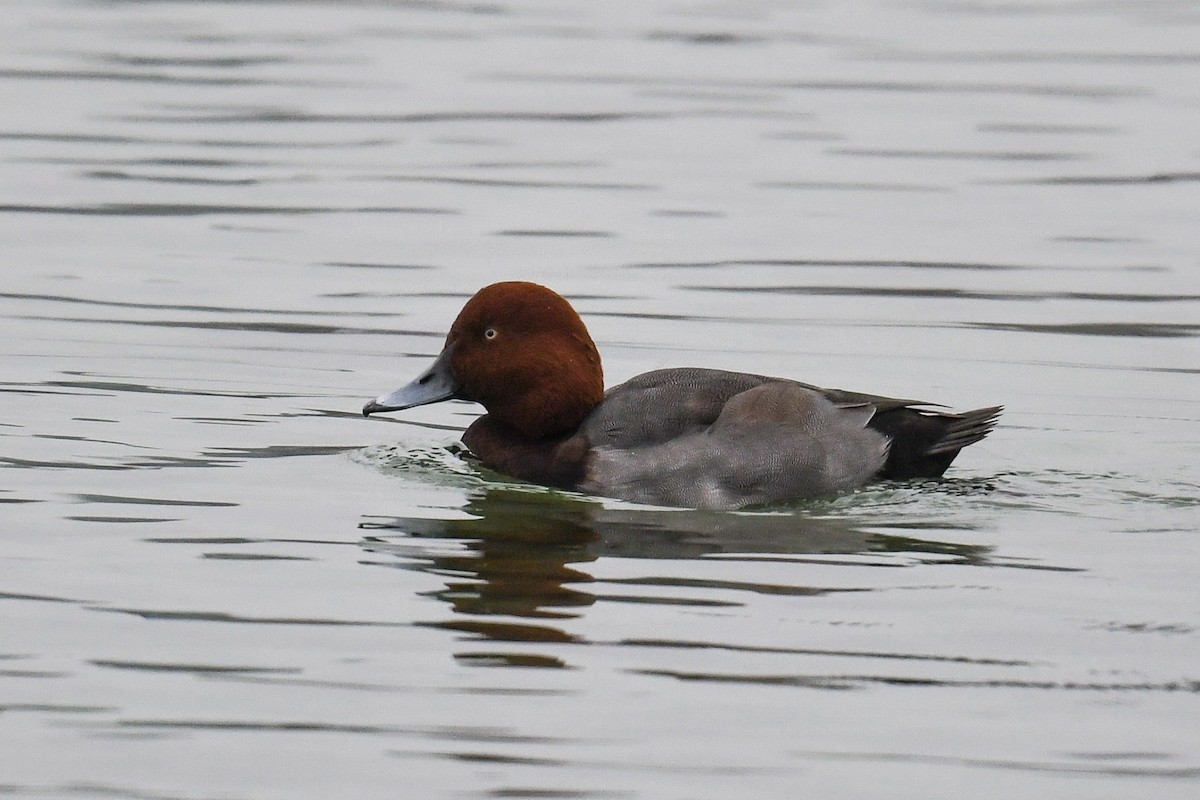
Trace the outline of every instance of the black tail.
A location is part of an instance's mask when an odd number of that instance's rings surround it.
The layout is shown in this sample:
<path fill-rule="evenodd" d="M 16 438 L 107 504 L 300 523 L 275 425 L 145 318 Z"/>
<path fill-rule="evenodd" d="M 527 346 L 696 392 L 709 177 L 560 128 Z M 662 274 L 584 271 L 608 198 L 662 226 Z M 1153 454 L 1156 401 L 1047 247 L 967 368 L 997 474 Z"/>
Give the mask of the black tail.
<path fill-rule="evenodd" d="M 880 478 L 895 479 L 941 476 L 962 448 L 980 441 L 993 430 L 1002 411 L 1002 405 L 958 413 L 934 412 L 907 407 L 895 408 L 877 413 L 868 425 L 891 438 L 888 459 L 879 474 Z"/>

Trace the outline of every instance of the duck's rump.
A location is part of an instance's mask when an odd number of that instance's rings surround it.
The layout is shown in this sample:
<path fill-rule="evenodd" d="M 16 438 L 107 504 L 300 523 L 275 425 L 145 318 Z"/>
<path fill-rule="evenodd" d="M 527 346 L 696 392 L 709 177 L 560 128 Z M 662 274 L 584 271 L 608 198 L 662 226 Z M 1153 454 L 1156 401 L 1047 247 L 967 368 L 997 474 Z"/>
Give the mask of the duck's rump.
<path fill-rule="evenodd" d="M 854 433 L 865 427 L 886 437 L 886 456 L 859 484 L 873 478 L 940 477 L 962 448 L 985 437 L 992 430 L 1003 407 L 998 406 L 957 413 L 939 410 L 936 404 L 825 388 L 781 378 L 701 368 L 676 368 L 647 372 L 608 390 L 604 400 L 584 424 L 592 447 L 628 450 L 671 444 L 674 451 L 682 438 L 712 431 L 713 426 L 725 414 L 725 436 L 738 441 L 727 448 L 719 448 L 717 458 L 743 458 L 753 451 L 776 448 L 798 451 L 794 460 L 804 461 L 804 447 L 836 447 L 838 442 L 857 442 L 870 450 L 870 440 Z M 729 404 L 735 398 L 758 387 L 777 387 L 758 393 L 757 401 Z M 770 469 L 788 468 L 772 455 Z M 871 457 L 859 454 L 866 464 Z M 784 430 L 800 431 L 798 436 Z"/>

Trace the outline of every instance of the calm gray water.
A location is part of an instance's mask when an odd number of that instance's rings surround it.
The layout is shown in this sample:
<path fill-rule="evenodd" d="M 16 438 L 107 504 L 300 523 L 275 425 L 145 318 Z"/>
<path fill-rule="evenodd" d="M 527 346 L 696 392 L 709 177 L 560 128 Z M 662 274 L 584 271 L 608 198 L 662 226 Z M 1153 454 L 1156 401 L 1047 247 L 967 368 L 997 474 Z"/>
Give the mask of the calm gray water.
<path fill-rule="evenodd" d="M 0 797 L 181 800 L 336 798 L 1196 798 L 1200 783 L 1200 11 L 1194 2 L 666 3 L 6 2 L 0 33 Z M 655 510 L 512 484 L 464 465 L 451 447 L 478 409 L 459 402 L 364 421 L 362 402 L 412 377 L 431 359 L 465 297 L 497 278 L 543 281 L 576 303 L 602 349 L 610 385 L 650 368 L 693 364 L 791 376 L 823 385 L 1008 410 L 994 436 L 964 453 L 943 483 L 880 485 L 836 501 L 744 515 Z"/>

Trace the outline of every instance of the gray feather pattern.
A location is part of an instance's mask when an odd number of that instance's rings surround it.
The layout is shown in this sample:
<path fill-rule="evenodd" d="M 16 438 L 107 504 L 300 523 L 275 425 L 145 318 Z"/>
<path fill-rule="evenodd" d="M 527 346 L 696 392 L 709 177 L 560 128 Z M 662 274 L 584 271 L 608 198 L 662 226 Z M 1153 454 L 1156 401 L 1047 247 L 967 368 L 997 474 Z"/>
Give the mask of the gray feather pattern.
<path fill-rule="evenodd" d="M 888 438 L 866 426 L 882 402 L 904 405 L 908 402 L 840 392 L 831 398 L 818 388 L 796 382 L 724 371 L 686 368 L 649 372 L 608 391 L 605 401 L 584 424 L 593 449 L 583 490 L 639 502 L 723 509 L 815 497 L 854 488 L 869 481 L 887 459 Z"/>

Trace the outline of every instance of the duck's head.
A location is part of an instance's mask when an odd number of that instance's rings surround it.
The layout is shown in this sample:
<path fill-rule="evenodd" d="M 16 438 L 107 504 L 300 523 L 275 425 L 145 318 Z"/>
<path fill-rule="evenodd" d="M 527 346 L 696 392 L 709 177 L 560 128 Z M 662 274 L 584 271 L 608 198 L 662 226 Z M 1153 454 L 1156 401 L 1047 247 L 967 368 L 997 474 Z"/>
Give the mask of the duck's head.
<path fill-rule="evenodd" d="M 442 350 L 430 368 L 406 386 L 372 400 L 363 409 L 364 415 L 403 409 L 448 399 L 465 399 L 483 404 L 491 418 L 534 440 L 574 431 L 603 397 L 603 377 L 600 356 L 581 318 L 564 298 L 544 286 L 527 282 L 501 282 L 484 287 L 468 301 L 451 327 Z"/>

